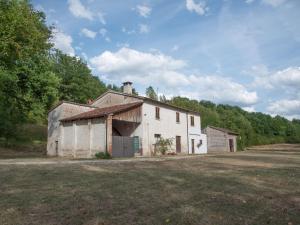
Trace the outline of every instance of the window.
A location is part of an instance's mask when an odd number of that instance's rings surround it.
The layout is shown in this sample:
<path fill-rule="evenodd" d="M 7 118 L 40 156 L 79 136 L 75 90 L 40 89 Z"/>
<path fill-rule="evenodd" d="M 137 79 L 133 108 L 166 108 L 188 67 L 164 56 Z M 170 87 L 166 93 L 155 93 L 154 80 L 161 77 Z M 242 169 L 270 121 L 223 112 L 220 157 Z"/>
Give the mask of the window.
<path fill-rule="evenodd" d="M 194 116 L 191 116 L 190 119 L 191 126 L 194 126 Z"/>
<path fill-rule="evenodd" d="M 161 137 L 161 134 L 154 134 L 155 139 L 156 143 Z"/>
<path fill-rule="evenodd" d="M 160 108 L 159 107 L 155 107 L 155 115 L 156 119 L 160 119 Z"/>
<path fill-rule="evenodd" d="M 176 112 L 176 122 L 179 123 L 180 121 L 180 116 L 179 112 Z"/>

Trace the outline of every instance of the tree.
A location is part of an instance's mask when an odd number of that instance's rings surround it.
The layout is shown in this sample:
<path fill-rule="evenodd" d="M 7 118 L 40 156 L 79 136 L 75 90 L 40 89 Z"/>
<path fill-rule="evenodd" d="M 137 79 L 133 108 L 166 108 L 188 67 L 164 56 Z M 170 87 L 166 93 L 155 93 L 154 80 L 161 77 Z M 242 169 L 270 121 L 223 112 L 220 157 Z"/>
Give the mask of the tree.
<path fill-rule="evenodd" d="M 25 122 L 36 122 L 40 123 L 45 122 L 45 115 L 50 106 L 57 100 L 58 94 L 57 88 L 59 80 L 51 70 L 48 58 L 48 52 L 51 47 L 49 40 L 52 31 L 46 26 L 44 14 L 36 11 L 33 8 L 27 1 L 7 0 L 2 0 L 0 3 L 0 79 L 1 86 L 0 91 L 0 135 L 7 138 L 12 137 L 19 125 Z"/>
<path fill-rule="evenodd" d="M 166 99 L 165 95 L 160 95 L 159 97 L 159 101 L 165 103 L 167 103 L 167 99 Z"/>
<path fill-rule="evenodd" d="M 146 96 L 152 99 L 157 100 L 158 100 L 158 97 L 152 86 L 149 86 L 146 90 Z"/>
<path fill-rule="evenodd" d="M 67 100 L 82 103 L 86 103 L 88 99 L 93 99 L 104 93 L 107 89 L 105 85 L 99 78 L 92 75 L 91 71 L 86 64 L 86 63 L 79 58 L 70 56 L 65 54 L 58 50 L 55 50 L 51 55 L 52 70 L 61 80 L 59 87 L 59 100 Z"/>

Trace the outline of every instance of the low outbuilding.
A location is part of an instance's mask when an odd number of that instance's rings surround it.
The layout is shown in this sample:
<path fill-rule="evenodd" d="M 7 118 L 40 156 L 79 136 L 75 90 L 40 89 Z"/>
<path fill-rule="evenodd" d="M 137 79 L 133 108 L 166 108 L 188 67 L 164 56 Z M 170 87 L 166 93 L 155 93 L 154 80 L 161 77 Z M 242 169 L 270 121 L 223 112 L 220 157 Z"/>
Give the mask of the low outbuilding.
<path fill-rule="evenodd" d="M 207 135 L 207 151 L 210 152 L 236 152 L 237 150 L 237 138 L 239 134 L 235 132 L 228 129 L 211 126 L 208 126 L 201 132 Z"/>

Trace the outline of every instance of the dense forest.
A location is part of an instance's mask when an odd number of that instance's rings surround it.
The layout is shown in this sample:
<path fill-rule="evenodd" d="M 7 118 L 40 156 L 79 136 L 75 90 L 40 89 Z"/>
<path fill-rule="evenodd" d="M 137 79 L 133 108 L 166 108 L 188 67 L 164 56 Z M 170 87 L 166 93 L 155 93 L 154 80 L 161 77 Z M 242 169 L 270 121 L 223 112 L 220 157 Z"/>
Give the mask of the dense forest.
<path fill-rule="evenodd" d="M 54 48 L 51 42 L 53 27 L 46 25 L 45 13 L 35 10 L 28 1 L 8 0 L 0 0 L 0 119 L 0 143 L 8 144 L 17 140 L 26 138 L 31 140 L 35 139 L 34 135 L 41 136 L 42 132 L 31 134 L 30 130 L 24 130 L 25 125 L 36 126 L 45 126 L 47 122 L 47 111 L 60 100 L 67 100 L 84 103 L 89 99 L 93 99 L 100 95 L 108 89 L 112 89 L 121 92 L 121 88 L 115 85 L 105 85 L 98 77 L 93 75 L 86 62 L 80 58 L 67 55 Z M 228 128 L 238 132 L 241 136 L 239 143 L 240 149 L 251 145 L 284 142 L 300 142 L 300 120 L 291 121 L 279 116 L 274 117 L 261 113 L 249 113 L 236 106 L 218 105 L 208 101 L 191 100 L 187 98 L 177 97 L 168 100 L 163 96 L 157 96 L 152 87 L 146 89 L 146 96 L 202 113 L 202 126 L 211 125 Z M 45 140 L 45 135 L 37 139 Z"/>

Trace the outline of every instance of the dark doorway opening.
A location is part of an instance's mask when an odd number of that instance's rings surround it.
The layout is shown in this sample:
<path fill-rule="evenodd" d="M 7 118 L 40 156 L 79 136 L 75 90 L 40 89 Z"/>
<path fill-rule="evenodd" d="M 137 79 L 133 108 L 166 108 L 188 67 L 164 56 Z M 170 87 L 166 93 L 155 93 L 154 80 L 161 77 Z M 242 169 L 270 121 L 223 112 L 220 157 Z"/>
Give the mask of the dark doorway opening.
<path fill-rule="evenodd" d="M 195 152 L 195 146 L 194 145 L 195 141 L 196 140 L 192 139 L 191 140 L 192 154 L 196 153 Z"/>
<path fill-rule="evenodd" d="M 234 144 L 233 139 L 229 139 L 229 144 L 230 152 L 234 152 Z"/>
<path fill-rule="evenodd" d="M 181 136 L 176 136 L 176 153 L 181 153 Z"/>

